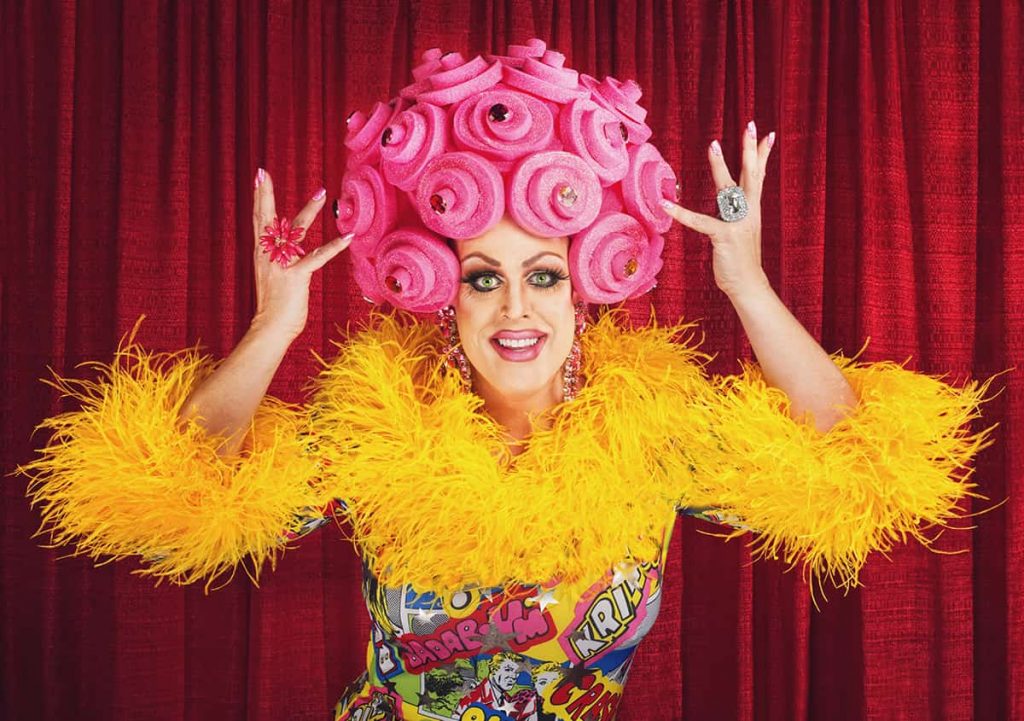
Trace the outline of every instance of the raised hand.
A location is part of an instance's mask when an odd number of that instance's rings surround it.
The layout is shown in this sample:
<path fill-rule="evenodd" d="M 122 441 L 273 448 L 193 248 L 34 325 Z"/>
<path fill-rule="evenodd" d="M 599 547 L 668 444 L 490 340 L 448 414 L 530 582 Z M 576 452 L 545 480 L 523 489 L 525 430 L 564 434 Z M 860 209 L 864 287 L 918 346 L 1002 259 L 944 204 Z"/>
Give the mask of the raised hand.
<path fill-rule="evenodd" d="M 276 210 L 272 178 L 261 168 L 256 175 L 253 210 L 253 225 L 255 238 L 254 261 L 257 301 L 256 313 L 252 321 L 252 327 L 280 334 L 290 340 L 298 336 L 304 328 L 308 317 L 309 287 L 312 274 L 346 248 L 351 241 L 352 234 L 336 238 L 301 256 L 291 253 L 274 253 L 273 240 L 261 241 L 261 237 L 274 234 Z M 291 226 L 295 231 L 290 242 L 301 244 L 308 228 L 325 205 L 326 191 L 321 188 L 291 222 Z M 272 256 L 280 256 L 279 261 L 272 261 Z"/>
<path fill-rule="evenodd" d="M 761 264 L 761 214 L 760 203 L 767 162 L 776 134 L 770 133 L 758 142 L 755 124 L 751 120 L 743 135 L 742 167 L 739 185 L 746 197 L 748 208 L 747 216 L 741 220 L 730 222 L 693 211 L 667 200 L 661 202 L 667 213 L 680 223 L 709 237 L 713 246 L 713 267 L 716 285 L 730 297 L 752 290 L 758 290 L 769 284 Z M 726 164 L 719 144 L 716 139 L 708 147 L 708 156 L 712 175 L 717 190 L 737 185 Z"/>

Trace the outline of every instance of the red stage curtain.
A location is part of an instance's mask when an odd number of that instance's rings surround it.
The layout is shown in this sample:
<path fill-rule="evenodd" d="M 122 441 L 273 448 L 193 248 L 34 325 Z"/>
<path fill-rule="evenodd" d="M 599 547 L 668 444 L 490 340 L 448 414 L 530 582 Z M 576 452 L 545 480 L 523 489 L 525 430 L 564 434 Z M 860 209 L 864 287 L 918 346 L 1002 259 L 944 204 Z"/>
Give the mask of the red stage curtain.
<path fill-rule="evenodd" d="M 259 165 L 273 173 L 280 208 L 294 213 L 322 182 L 335 198 L 341 181 L 344 118 L 407 85 L 412 64 L 431 45 L 475 54 L 539 35 L 583 72 L 639 80 L 658 147 L 682 174 L 684 204 L 710 212 L 713 197 L 704 148 L 716 136 L 736 168 L 740 133 L 749 118 L 778 135 L 765 190 L 764 264 L 781 297 L 826 349 L 854 353 L 869 336 L 868 359 L 910 359 L 910 367 L 963 380 L 1024 364 L 1024 15 L 1019 0 L 863 0 L 472 2 L 465 0 L 225 1 L 6 0 L 0 7 L 2 147 L 2 462 L 5 473 L 45 440 L 30 429 L 60 407 L 38 378 L 88 359 L 108 360 L 121 334 L 146 313 L 139 339 L 154 350 L 173 350 L 198 341 L 224 356 L 244 331 L 253 311 L 250 210 L 252 177 Z M 986 423 L 1001 423 L 996 443 L 976 464 L 982 492 L 1006 504 L 978 518 L 975 531 L 946 532 L 935 546 L 956 556 L 906 546 L 867 565 L 864 588 L 814 610 L 799 575 L 769 561 L 750 565 L 745 545 L 702 535 L 713 527 L 688 518 L 678 525 L 660 620 L 635 663 L 621 718 L 703 720 L 1024 719 L 1024 459 L 1024 385 L 1019 371 L 1004 376 L 1006 391 L 987 406 Z M 127 561 L 98 568 L 29 539 L 39 520 L 23 498 L 24 478 L 6 478 L 3 486 L 0 713 L 8 719 L 321 719 L 363 663 L 367 630 L 355 554 L 333 529 L 311 536 L 255 589 L 242 577 L 212 594 L 138 579 Z M 658 289 L 631 308 L 643 315 L 651 300 L 660 318 L 701 318 L 718 373 L 750 354 L 736 316 L 713 282 L 708 241 L 677 228 L 671 233 Z M 315 364 L 307 349 L 327 353 L 336 328 L 367 311 L 341 259 L 314 281 L 311 322 L 278 375 L 271 392 L 294 401 Z M 312 230 L 314 244 L 333 224 L 330 217 Z"/>

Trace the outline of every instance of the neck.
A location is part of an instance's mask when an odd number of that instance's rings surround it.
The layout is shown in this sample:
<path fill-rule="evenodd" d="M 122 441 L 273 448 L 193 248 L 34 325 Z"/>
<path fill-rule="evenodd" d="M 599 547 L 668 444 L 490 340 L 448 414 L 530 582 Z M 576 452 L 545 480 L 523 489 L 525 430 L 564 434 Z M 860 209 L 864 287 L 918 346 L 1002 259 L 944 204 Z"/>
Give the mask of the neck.
<path fill-rule="evenodd" d="M 481 379 L 475 385 L 475 389 L 484 401 L 484 407 L 490 416 L 503 427 L 507 432 L 511 449 L 516 454 L 522 450 L 524 441 L 530 437 L 538 422 L 542 422 L 545 413 L 563 400 L 563 390 L 559 374 L 549 385 L 531 394 L 513 396 L 500 392 Z"/>

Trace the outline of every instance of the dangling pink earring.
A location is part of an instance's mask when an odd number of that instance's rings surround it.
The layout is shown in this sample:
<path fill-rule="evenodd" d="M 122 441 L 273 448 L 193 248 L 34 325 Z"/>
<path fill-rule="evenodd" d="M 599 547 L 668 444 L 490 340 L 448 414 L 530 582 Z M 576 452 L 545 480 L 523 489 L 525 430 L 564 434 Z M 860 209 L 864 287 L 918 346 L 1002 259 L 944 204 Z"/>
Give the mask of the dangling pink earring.
<path fill-rule="evenodd" d="M 582 356 L 580 339 L 587 326 L 586 304 L 580 300 L 575 306 L 575 331 L 573 343 L 563 369 L 563 400 L 567 402 L 574 400 L 578 393 L 580 385 L 580 372 L 582 361 Z"/>
<path fill-rule="evenodd" d="M 454 308 L 450 305 L 437 311 L 437 319 L 442 335 L 446 342 L 445 346 L 442 351 L 448 366 L 458 371 L 464 384 L 469 387 L 472 381 L 470 366 L 461 346 L 458 331 Z"/>

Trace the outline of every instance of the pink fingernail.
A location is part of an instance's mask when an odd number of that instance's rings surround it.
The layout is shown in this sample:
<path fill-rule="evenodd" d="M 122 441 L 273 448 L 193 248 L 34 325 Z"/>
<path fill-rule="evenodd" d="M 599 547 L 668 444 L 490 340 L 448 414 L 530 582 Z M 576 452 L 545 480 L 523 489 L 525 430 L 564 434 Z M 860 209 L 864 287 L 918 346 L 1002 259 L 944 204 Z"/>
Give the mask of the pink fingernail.
<path fill-rule="evenodd" d="M 767 144 L 768 148 L 772 147 L 775 141 L 775 135 L 776 135 L 774 131 L 773 131 L 769 133 L 767 140 Z"/>
<path fill-rule="evenodd" d="M 752 119 L 747 126 L 747 133 L 751 138 L 756 139 L 757 137 L 757 132 L 755 124 Z"/>
<path fill-rule="evenodd" d="M 719 143 L 716 138 L 710 145 L 712 153 L 716 156 L 721 157 L 722 155 L 722 150 Z"/>
<path fill-rule="evenodd" d="M 259 167 L 254 181 L 254 188 L 258 189 L 263 182 L 265 178 L 265 170 Z"/>
<path fill-rule="evenodd" d="M 312 201 L 319 201 L 324 199 L 326 195 L 326 189 L 322 186 L 312 197 Z"/>

